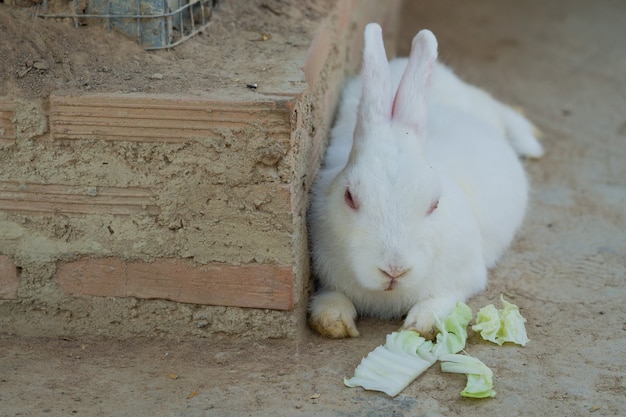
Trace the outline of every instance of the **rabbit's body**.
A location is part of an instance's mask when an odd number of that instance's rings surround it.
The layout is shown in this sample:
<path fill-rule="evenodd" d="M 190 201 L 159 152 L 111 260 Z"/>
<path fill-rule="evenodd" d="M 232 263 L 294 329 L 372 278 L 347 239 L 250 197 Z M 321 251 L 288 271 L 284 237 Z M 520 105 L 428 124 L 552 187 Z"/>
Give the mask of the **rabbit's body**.
<path fill-rule="evenodd" d="M 380 35 L 368 24 L 363 74 L 346 84 L 324 163 L 315 183 L 309 220 L 314 267 L 321 289 L 311 300 L 311 325 L 321 333 L 331 337 L 358 336 L 354 321 L 357 313 L 384 318 L 398 317 L 408 313 L 404 325 L 429 334 L 436 319 L 446 314 L 457 301 L 466 299 L 486 287 L 487 273 L 510 243 L 524 216 L 528 191 L 526 176 L 516 153 L 538 157 L 543 151 L 534 136 L 532 125 L 520 115 L 477 88 L 465 83 L 427 54 L 433 46 L 436 58 L 436 40 L 428 34 L 416 47 L 416 38 L 410 64 L 408 59 L 397 59 L 388 64 L 379 62 L 384 55 Z M 390 98 L 386 96 L 398 90 L 404 91 Z"/>

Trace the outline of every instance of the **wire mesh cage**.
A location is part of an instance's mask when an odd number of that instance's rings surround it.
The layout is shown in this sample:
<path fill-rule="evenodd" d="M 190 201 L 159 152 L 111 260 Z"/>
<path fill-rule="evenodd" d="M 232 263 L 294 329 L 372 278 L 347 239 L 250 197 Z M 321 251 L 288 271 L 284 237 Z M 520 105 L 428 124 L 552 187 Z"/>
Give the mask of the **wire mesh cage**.
<path fill-rule="evenodd" d="M 73 18 L 74 26 L 87 25 L 91 21 L 96 22 L 103 21 L 108 31 L 113 28 L 137 39 L 137 42 L 147 50 L 164 49 L 171 48 L 183 42 L 206 28 L 217 5 L 218 0 L 67 0 L 67 4 L 57 12 L 58 7 L 51 7 L 54 0 L 43 0 L 36 13 L 38 17 L 49 18 Z"/>

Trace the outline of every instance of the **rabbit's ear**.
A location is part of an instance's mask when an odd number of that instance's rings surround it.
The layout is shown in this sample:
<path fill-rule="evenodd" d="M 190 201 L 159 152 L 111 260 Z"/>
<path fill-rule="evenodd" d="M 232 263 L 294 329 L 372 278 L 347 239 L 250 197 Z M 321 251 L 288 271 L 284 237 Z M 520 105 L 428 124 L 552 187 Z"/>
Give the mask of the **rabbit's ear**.
<path fill-rule="evenodd" d="M 437 41 L 433 33 L 428 30 L 422 30 L 414 37 L 408 64 L 404 72 L 397 92 L 393 102 L 392 113 L 393 120 L 406 124 L 412 127 L 420 137 L 424 133 L 427 114 L 428 97 L 434 64 L 437 57 Z"/>
<path fill-rule="evenodd" d="M 355 138 L 359 136 L 367 131 L 370 126 L 374 126 L 390 122 L 393 97 L 390 68 L 386 56 L 382 35 L 382 28 L 377 23 L 371 23 L 366 26 L 364 33 L 364 40 L 363 63 L 361 75 L 362 81 L 362 94 L 358 110 L 358 118 Z"/>

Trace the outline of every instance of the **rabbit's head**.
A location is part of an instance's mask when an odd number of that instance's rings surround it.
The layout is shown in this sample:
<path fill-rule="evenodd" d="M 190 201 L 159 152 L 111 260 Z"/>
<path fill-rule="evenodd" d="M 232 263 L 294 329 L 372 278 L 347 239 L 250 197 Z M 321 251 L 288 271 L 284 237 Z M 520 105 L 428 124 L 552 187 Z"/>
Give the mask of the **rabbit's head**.
<path fill-rule="evenodd" d="M 345 257 L 343 266 L 351 271 L 344 271 L 354 277 L 362 287 L 371 290 L 402 290 L 404 286 L 414 288 L 425 276 L 437 254 L 439 237 L 445 200 L 436 170 L 425 156 L 427 110 L 430 81 L 437 54 L 437 42 L 431 31 L 421 31 L 414 39 L 410 59 L 397 91 L 393 91 L 390 69 L 385 53 L 380 25 L 371 24 L 366 27 L 362 74 L 362 89 L 352 147 L 347 165 L 332 182 L 327 198 L 328 208 L 325 233 L 329 235 L 326 249 Z"/>

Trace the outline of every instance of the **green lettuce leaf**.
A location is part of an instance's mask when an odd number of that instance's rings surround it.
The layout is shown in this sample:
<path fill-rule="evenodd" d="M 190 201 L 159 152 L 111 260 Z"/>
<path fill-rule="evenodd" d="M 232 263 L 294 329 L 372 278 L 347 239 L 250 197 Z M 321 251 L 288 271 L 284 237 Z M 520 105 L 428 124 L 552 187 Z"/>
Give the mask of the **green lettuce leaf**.
<path fill-rule="evenodd" d="M 480 309 L 477 315 L 476 322 L 471 329 L 480 333 L 482 338 L 497 344 L 501 345 L 506 342 L 512 342 L 524 346 L 529 340 L 526 333 L 525 325 L 526 319 L 521 315 L 517 306 L 504 300 L 503 296 L 500 297 L 504 308 L 497 310 L 493 304 L 488 305 Z"/>
<path fill-rule="evenodd" d="M 501 296 L 501 300 L 503 304 L 504 308 L 499 311 L 502 324 L 499 334 L 502 340 L 515 343 L 524 346 L 529 342 L 524 324 L 527 320 L 523 317 L 519 311 L 519 308 L 515 304 L 509 303 Z"/>
<path fill-rule="evenodd" d="M 493 372 L 482 362 L 478 359 L 467 355 L 455 354 L 447 354 L 439 357 L 441 364 L 441 368 L 443 372 L 460 373 L 467 375 L 467 381 L 466 386 L 461 393 L 462 396 L 473 398 L 484 398 L 493 397 L 497 394 L 493 389 Z"/>
<path fill-rule="evenodd" d="M 396 396 L 403 390 L 415 379 L 435 363 L 440 355 L 458 352 L 464 348 L 467 337 L 467 327 L 472 318 L 471 309 L 460 301 L 447 317 L 437 324 L 439 331 L 436 344 L 420 336 L 418 332 L 410 330 L 404 330 L 392 333 L 387 336 L 385 344 L 376 348 L 365 357 L 357 367 L 352 378 L 344 378 L 344 384 L 349 387 L 360 386 L 368 390 L 382 391 L 391 396 Z"/>
<path fill-rule="evenodd" d="M 472 318 L 472 312 L 469 306 L 462 302 L 458 302 L 449 315 L 444 318 L 441 322 L 437 323 L 437 327 L 439 331 L 436 338 L 437 342 L 432 352 L 437 356 L 445 354 L 457 353 L 465 347 L 467 338 L 467 327 Z"/>
<path fill-rule="evenodd" d="M 388 334 L 385 344 L 377 347 L 365 357 L 357 367 L 352 378 L 344 378 L 344 383 L 350 387 L 360 386 L 369 390 L 381 391 L 391 396 L 396 396 L 416 378 L 434 364 L 437 360 L 441 361 L 441 369 L 445 372 L 462 373 L 467 375 L 467 384 L 461 395 L 466 397 L 479 398 L 493 397 L 497 394 L 493 389 L 493 373 L 484 363 L 477 359 L 467 355 L 457 354 L 465 348 L 467 337 L 467 327 L 472 318 L 472 311 L 466 304 L 459 302 L 447 317 L 437 323 L 438 332 L 435 343 L 427 340 L 414 331 L 404 330 Z M 517 306 L 507 302 L 501 297 L 503 308 L 499 310 L 492 304 L 481 308 L 477 315 L 476 322 L 472 329 L 480 332 L 482 337 L 500 345 L 506 342 L 513 342 L 524 346 L 528 341 L 524 324 L 526 320 L 522 317 Z"/>

